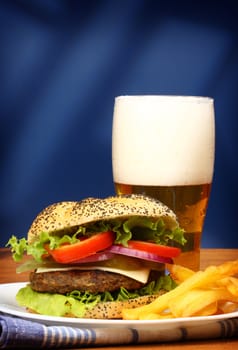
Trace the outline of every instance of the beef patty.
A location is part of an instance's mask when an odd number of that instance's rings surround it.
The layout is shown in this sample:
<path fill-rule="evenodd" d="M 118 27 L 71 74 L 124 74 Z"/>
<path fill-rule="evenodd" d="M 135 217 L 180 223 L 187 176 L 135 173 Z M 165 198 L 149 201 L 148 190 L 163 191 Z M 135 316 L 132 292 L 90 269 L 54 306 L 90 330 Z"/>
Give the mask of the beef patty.
<path fill-rule="evenodd" d="M 71 270 L 69 271 L 54 271 L 41 273 L 31 272 L 30 277 L 31 288 L 36 291 L 41 292 L 57 293 L 61 294 L 65 294 L 74 290 L 87 291 L 92 293 L 109 291 L 111 292 L 117 290 L 122 286 L 128 290 L 134 290 L 142 287 L 144 284 L 125 276 L 115 273 L 97 270 Z"/>

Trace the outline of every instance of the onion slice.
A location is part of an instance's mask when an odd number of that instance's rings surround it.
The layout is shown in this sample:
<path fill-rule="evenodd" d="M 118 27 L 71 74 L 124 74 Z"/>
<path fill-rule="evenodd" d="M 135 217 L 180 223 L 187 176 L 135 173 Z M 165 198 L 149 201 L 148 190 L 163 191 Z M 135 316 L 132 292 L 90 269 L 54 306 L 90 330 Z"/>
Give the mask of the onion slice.
<path fill-rule="evenodd" d="M 118 245 L 113 245 L 105 251 L 104 252 L 114 253 L 116 254 L 120 254 L 133 257 L 138 258 L 145 260 L 152 261 L 160 263 L 164 263 L 173 264 L 173 260 L 171 258 L 167 257 L 163 257 L 153 253 L 151 253 L 144 251 L 133 249 Z"/>
<path fill-rule="evenodd" d="M 76 264 L 86 263 L 97 262 L 108 260 L 113 258 L 116 255 L 112 252 L 107 251 L 104 251 L 96 253 L 84 258 L 82 258 L 76 261 L 73 261 L 71 264 L 75 265 Z"/>

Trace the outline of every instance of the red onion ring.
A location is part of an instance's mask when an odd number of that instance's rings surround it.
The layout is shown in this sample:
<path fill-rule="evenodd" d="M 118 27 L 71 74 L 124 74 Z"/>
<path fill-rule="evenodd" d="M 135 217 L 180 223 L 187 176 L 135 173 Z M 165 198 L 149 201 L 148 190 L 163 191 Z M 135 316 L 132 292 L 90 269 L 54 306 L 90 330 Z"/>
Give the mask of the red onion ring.
<path fill-rule="evenodd" d="M 104 252 L 106 252 L 118 254 L 120 254 L 133 257 L 138 258 L 145 260 L 152 261 L 160 263 L 164 263 L 173 264 L 173 260 L 171 258 L 167 257 L 163 257 L 156 254 L 129 248 L 123 246 L 117 245 L 113 245 Z"/>
<path fill-rule="evenodd" d="M 103 252 L 99 252 L 84 258 L 80 259 L 71 263 L 74 265 L 76 264 L 87 263 L 96 262 L 108 260 L 113 258 L 115 255 L 114 253 L 107 251 L 101 251 Z"/>

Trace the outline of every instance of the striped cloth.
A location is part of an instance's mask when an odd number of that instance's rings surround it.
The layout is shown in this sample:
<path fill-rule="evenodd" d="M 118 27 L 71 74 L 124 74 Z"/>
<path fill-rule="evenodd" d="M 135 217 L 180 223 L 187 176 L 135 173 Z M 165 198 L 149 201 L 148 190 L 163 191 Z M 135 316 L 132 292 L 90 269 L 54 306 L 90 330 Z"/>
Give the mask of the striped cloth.
<path fill-rule="evenodd" d="M 67 348 L 93 346 L 138 344 L 183 341 L 192 340 L 238 337 L 238 318 L 229 319 L 205 324 L 201 326 L 192 326 L 180 327 L 169 330 L 156 328 L 157 329 L 113 328 L 77 328 L 62 326 L 49 326 L 15 317 L 9 316 L 5 314 L 0 314 L 0 349 L 15 348 Z"/>

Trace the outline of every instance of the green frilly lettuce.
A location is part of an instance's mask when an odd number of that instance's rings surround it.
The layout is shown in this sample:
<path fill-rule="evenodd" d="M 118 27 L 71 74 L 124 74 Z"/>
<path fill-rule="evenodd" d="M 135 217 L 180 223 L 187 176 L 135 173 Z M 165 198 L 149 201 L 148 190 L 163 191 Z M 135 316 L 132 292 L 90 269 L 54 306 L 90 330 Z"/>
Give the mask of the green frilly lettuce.
<path fill-rule="evenodd" d="M 49 244 L 50 249 L 54 249 L 65 243 L 73 244 L 80 240 L 80 237 L 84 236 L 88 237 L 98 232 L 112 231 L 115 232 L 115 244 L 121 244 L 127 247 L 127 243 L 130 239 L 148 241 L 164 245 L 172 245 L 183 246 L 186 242 L 184 235 L 184 231 L 178 227 L 171 229 L 166 228 L 163 220 L 161 219 L 154 221 L 146 217 L 132 217 L 124 221 L 120 220 L 102 221 L 85 226 L 80 226 L 73 235 L 60 235 L 60 232 L 53 233 L 41 232 L 37 241 L 30 243 L 24 238 L 19 239 L 13 235 L 8 241 L 7 246 L 10 246 L 13 254 L 13 259 L 18 263 L 23 257 L 24 253 L 32 255 L 35 260 L 39 262 L 42 261 L 42 256 L 47 253 L 44 245 Z"/>

